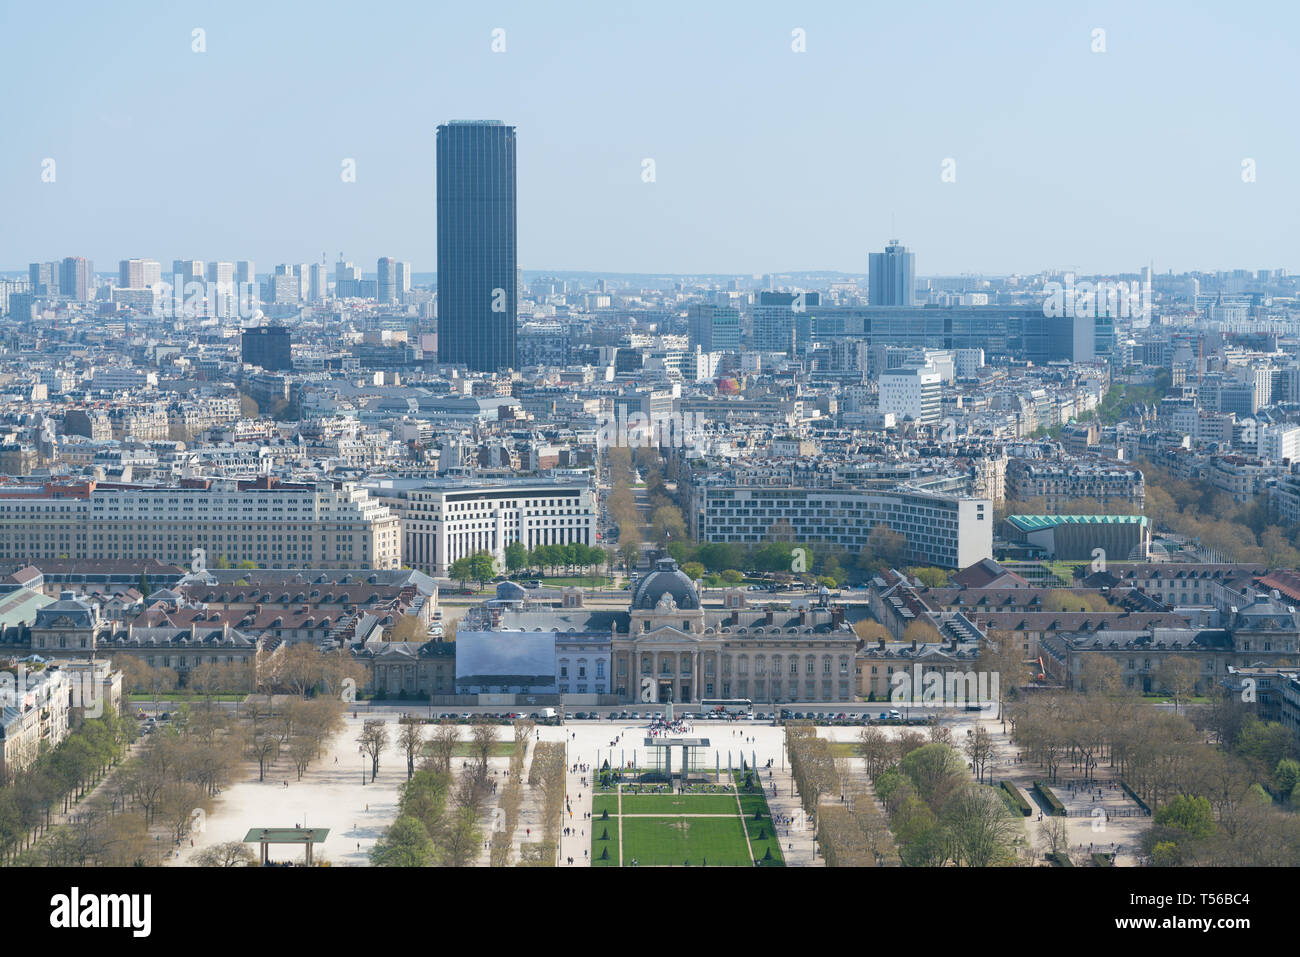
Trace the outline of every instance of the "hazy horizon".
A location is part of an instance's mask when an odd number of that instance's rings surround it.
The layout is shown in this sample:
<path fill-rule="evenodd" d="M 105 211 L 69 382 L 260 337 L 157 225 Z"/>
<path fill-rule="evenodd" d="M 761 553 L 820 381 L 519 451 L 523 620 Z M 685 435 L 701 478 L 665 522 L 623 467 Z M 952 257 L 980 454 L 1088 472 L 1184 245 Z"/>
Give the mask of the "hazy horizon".
<path fill-rule="evenodd" d="M 517 3 L 482 12 L 411 4 L 273 6 L 229 1 L 174 9 L 159 3 L 125 3 L 55 16 L 35 6 L 6 4 L 0 71 L 11 100 L 0 172 L 6 220 L 0 262 L 19 272 L 30 262 L 80 254 L 104 268 L 123 258 L 253 260 L 265 271 L 282 262 L 406 260 L 422 274 L 436 263 L 434 130 L 449 118 L 497 119 L 518 128 L 519 262 L 541 271 L 678 275 L 867 271 L 867 255 L 896 237 L 916 253 L 917 275 L 1002 275 L 1060 269 L 1099 275 L 1127 273 L 1153 262 L 1157 272 L 1300 266 L 1300 240 L 1288 211 L 1300 206 L 1300 183 L 1282 171 L 1296 164 L 1300 139 L 1278 71 L 1289 65 L 1300 10 L 1270 3 L 1238 4 L 1229 16 L 1201 4 L 1095 4 L 1085 12 L 1012 2 L 980 7 L 935 2 L 868 10 L 848 3 L 809 10 L 786 4 L 615 6 L 585 3 L 558 10 Z M 655 160 L 655 182 L 643 182 L 643 160 Z M 55 161 L 55 182 L 41 182 L 46 159 Z M 355 183 L 339 175 L 346 160 L 355 161 Z M 1242 181 L 1245 160 L 1255 162 L 1255 182 Z M 203 29 L 204 53 L 193 52 L 195 28 Z M 1105 52 L 1094 52 L 1096 29 L 1105 30 Z M 951 158 L 956 181 L 940 178 Z"/>

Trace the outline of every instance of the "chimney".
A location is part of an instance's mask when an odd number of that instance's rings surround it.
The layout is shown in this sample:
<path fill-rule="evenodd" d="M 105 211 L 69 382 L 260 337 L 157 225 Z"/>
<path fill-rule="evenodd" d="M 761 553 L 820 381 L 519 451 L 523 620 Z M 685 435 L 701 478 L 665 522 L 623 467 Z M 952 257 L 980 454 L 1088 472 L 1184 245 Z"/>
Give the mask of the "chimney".
<path fill-rule="evenodd" d="M 739 610 L 733 610 L 730 617 L 730 623 L 732 627 L 738 627 L 740 619 Z"/>
<path fill-rule="evenodd" d="M 885 647 L 886 641 L 884 637 L 880 637 L 878 640 L 879 650 L 884 651 Z"/>
<path fill-rule="evenodd" d="M 917 647 L 917 640 L 913 639 L 911 642 L 911 651 L 916 653 Z"/>
<path fill-rule="evenodd" d="M 765 614 L 765 623 L 768 625 L 772 625 L 774 622 L 774 610 L 768 608 Z"/>
<path fill-rule="evenodd" d="M 845 620 L 845 611 L 844 607 L 840 605 L 836 605 L 831 608 L 831 619 L 832 629 L 837 629 L 842 625 Z"/>

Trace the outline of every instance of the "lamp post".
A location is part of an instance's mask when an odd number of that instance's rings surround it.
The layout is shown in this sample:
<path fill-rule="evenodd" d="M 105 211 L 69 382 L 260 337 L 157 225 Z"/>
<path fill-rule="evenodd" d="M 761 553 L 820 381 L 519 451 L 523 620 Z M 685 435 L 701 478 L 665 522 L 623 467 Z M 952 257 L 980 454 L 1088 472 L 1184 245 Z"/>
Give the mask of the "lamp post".
<path fill-rule="evenodd" d="M 364 747 L 359 747 L 359 753 L 362 763 L 362 783 L 364 787 L 366 783 L 365 750 Z"/>

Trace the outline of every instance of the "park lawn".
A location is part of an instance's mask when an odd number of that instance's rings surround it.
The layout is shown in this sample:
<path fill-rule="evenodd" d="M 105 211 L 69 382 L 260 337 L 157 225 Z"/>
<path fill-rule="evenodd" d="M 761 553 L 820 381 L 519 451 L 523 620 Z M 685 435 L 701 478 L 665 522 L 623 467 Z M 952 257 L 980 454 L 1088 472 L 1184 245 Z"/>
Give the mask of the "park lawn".
<path fill-rule="evenodd" d="M 746 818 L 752 818 L 757 810 L 761 810 L 764 818 L 770 817 L 767 801 L 760 791 L 746 792 L 742 790 L 740 794 L 740 805 L 742 812 Z"/>
<path fill-rule="evenodd" d="M 514 741 L 498 741 L 493 744 L 490 757 L 512 757 L 516 746 Z M 454 747 L 453 756 L 459 758 L 478 758 L 478 752 L 471 742 L 461 741 Z"/>
<path fill-rule="evenodd" d="M 619 866 L 618 817 L 612 813 L 608 821 L 593 820 L 592 824 L 591 853 L 591 866 L 614 867 Z M 609 858 L 602 860 L 601 856 L 607 849 Z M 602 840 L 601 835 L 608 834 L 608 840 Z"/>
<path fill-rule="evenodd" d="M 699 866 L 706 863 L 710 866 L 753 866 L 740 820 L 734 816 L 710 818 L 673 817 L 653 818 L 625 818 L 622 823 L 625 861 L 636 858 L 640 866 Z"/>
<path fill-rule="evenodd" d="M 622 800 L 622 815 L 639 814 L 667 815 L 674 814 L 738 814 L 735 795 L 719 794 L 689 794 L 683 795 L 667 794 L 637 795 L 624 792 Z"/>
<path fill-rule="evenodd" d="M 858 756 L 858 743 L 850 741 L 834 741 L 830 742 L 831 757 L 838 758 L 852 758 Z"/>
<path fill-rule="evenodd" d="M 145 692 L 131 692 L 128 697 L 132 703 L 148 703 L 155 700 L 168 702 L 177 701 L 202 702 L 208 700 L 237 702 L 242 701 L 247 697 L 247 693 L 224 693 L 208 695 L 195 692 L 166 692 L 156 695 Z"/>
<path fill-rule="evenodd" d="M 618 800 L 616 794 L 607 792 L 593 795 L 593 818 L 599 818 L 603 811 L 608 810 L 611 816 L 611 820 L 615 818 L 618 812 Z"/>
<path fill-rule="evenodd" d="M 763 863 L 759 866 L 784 866 L 784 860 L 780 840 L 776 832 L 769 815 L 765 814 L 763 819 L 755 820 L 751 815 L 746 817 L 745 822 L 746 829 L 749 835 L 755 859 Z M 772 854 L 772 861 L 762 861 L 769 848 Z M 759 834 L 765 835 L 760 839 Z"/>

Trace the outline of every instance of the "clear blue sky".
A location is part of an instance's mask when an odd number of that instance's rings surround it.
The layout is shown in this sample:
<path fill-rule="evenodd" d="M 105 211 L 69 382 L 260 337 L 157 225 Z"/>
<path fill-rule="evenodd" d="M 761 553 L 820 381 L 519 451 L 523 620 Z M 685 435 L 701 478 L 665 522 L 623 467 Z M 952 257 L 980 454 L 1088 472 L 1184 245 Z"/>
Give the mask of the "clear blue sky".
<path fill-rule="evenodd" d="M 0 268 L 67 255 L 89 255 L 103 272 L 123 258 L 255 259 L 259 268 L 344 254 L 370 272 L 381 254 L 409 260 L 417 272 L 435 268 L 435 126 L 449 119 L 494 118 L 518 127 L 519 259 L 523 267 L 661 272 L 759 272 L 815 268 L 865 271 L 867 254 L 896 235 L 916 251 L 919 274 L 1077 268 L 1086 272 L 1132 271 L 1152 259 L 1157 269 L 1300 267 L 1300 125 L 1296 119 L 1296 49 L 1300 12 L 1296 3 L 900 3 L 385 3 L 275 2 L 39 4 L 4 1 L 1 18 Z M 190 52 L 194 27 L 206 29 L 207 53 Z M 506 30 L 506 53 L 491 53 L 491 30 Z M 357 183 L 340 181 L 341 162 L 356 159 Z M 39 181 L 45 157 L 57 161 L 55 184 Z M 941 162 L 956 159 L 956 183 L 940 182 Z M 1095 27 L 1105 28 L 1107 53 L 1090 52 Z M 657 182 L 641 182 L 641 161 L 655 159 Z M 790 50 L 794 28 L 806 30 L 807 53 Z M 1241 182 L 1244 157 L 1257 162 L 1257 182 Z"/>

